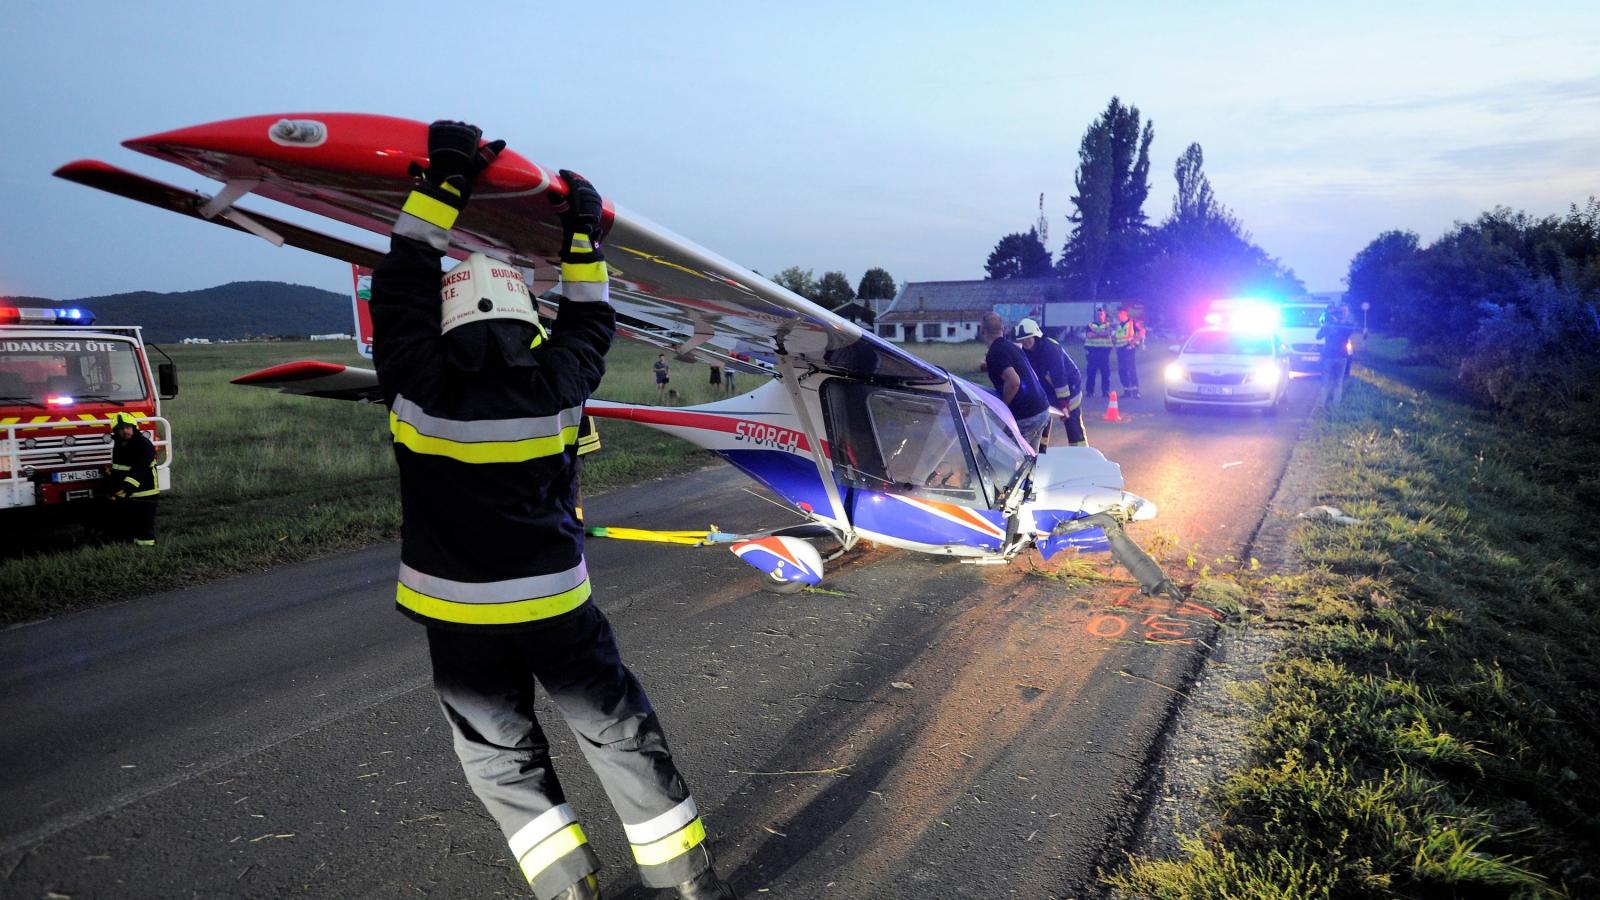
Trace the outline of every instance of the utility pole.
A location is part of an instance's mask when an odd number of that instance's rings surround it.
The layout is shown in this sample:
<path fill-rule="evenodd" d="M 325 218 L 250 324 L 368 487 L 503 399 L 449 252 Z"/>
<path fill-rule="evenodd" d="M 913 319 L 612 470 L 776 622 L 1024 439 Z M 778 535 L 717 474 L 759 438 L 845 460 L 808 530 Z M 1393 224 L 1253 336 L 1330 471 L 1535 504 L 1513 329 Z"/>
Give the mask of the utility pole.
<path fill-rule="evenodd" d="M 1045 195 L 1042 191 L 1039 197 L 1039 213 L 1037 221 L 1037 234 L 1040 244 L 1048 250 L 1048 221 L 1044 209 Z M 1049 336 L 1048 325 L 1048 310 L 1049 296 L 1048 291 L 1041 297 L 1041 306 L 1040 327 L 1047 337 Z"/>
<path fill-rule="evenodd" d="M 1041 192 L 1039 199 L 1039 213 L 1037 221 L 1037 233 L 1040 244 L 1044 246 L 1048 249 L 1048 221 L 1044 209 L 1045 194 Z"/>

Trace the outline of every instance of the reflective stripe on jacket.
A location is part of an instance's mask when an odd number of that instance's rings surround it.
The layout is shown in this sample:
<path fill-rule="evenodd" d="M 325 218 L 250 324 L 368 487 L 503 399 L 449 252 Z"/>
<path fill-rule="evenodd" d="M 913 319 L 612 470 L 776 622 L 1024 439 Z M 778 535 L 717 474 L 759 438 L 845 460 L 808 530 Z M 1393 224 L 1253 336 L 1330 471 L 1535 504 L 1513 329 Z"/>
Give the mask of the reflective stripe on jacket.
<path fill-rule="evenodd" d="M 156 466 L 156 454 L 153 444 L 142 431 L 135 430 L 133 436 L 127 440 L 114 440 L 111 469 L 111 490 L 134 498 L 151 497 L 160 494 Z"/>
<path fill-rule="evenodd" d="M 576 454 L 584 403 L 601 378 L 615 323 L 603 284 L 564 286 L 586 299 L 562 299 L 554 329 L 517 363 L 503 364 L 498 348 L 474 371 L 450 362 L 451 342 L 481 340 L 500 348 L 494 330 L 530 327 L 502 321 L 471 323 L 440 336 L 440 252 L 434 244 L 398 235 L 373 278 L 374 363 L 390 412 L 390 428 L 401 481 L 402 545 L 396 600 L 402 612 L 429 625 L 459 628 L 516 628 L 573 611 L 589 599 L 590 585 L 583 555 L 583 528 L 577 517 Z"/>

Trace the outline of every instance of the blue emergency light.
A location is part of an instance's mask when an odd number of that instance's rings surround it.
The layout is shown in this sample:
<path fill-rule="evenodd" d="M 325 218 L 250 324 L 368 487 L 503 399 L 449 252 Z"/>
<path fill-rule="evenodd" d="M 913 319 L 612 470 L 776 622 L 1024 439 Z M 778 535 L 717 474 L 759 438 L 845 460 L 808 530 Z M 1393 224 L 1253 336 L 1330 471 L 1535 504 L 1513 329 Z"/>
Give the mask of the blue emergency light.
<path fill-rule="evenodd" d="M 0 306 L 0 324 L 49 325 L 88 326 L 94 324 L 95 316 L 92 311 L 81 308 L 60 308 L 14 307 Z"/>

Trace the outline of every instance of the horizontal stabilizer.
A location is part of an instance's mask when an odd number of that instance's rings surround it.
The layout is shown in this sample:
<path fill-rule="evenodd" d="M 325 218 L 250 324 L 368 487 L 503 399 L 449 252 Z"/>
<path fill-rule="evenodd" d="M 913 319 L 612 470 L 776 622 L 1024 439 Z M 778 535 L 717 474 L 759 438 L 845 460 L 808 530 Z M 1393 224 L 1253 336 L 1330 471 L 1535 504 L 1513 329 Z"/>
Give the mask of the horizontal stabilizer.
<path fill-rule="evenodd" d="M 276 389 L 284 393 L 323 398 L 370 402 L 382 402 L 382 394 L 375 371 L 341 364 L 309 360 L 303 360 L 282 364 L 237 377 L 231 381 L 235 384 Z"/>
<path fill-rule="evenodd" d="M 81 160 L 61 166 L 54 173 L 57 177 L 235 230 L 260 236 L 263 229 L 292 246 L 361 266 L 376 267 L 385 256 L 382 252 L 256 212 L 248 212 L 232 207 L 213 216 L 205 215 L 212 198 L 198 192 L 175 187 L 95 160 Z"/>

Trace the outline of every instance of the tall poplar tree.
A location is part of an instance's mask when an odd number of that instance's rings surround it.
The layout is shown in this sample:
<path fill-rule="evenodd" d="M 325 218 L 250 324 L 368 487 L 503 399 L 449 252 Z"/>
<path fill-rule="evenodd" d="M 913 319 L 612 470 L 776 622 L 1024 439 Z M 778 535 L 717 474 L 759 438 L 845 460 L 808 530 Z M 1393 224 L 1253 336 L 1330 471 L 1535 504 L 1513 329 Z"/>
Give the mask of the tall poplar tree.
<path fill-rule="evenodd" d="M 1148 253 L 1148 224 L 1142 207 L 1149 194 L 1149 151 L 1153 138 L 1153 122 L 1142 122 L 1137 107 L 1123 104 L 1114 96 L 1105 110 L 1086 131 L 1079 150 L 1079 165 L 1075 180 L 1077 192 L 1071 199 L 1077 211 L 1068 217 L 1074 224 L 1058 268 L 1077 293 L 1096 299 L 1103 291 L 1128 291 Z"/>

